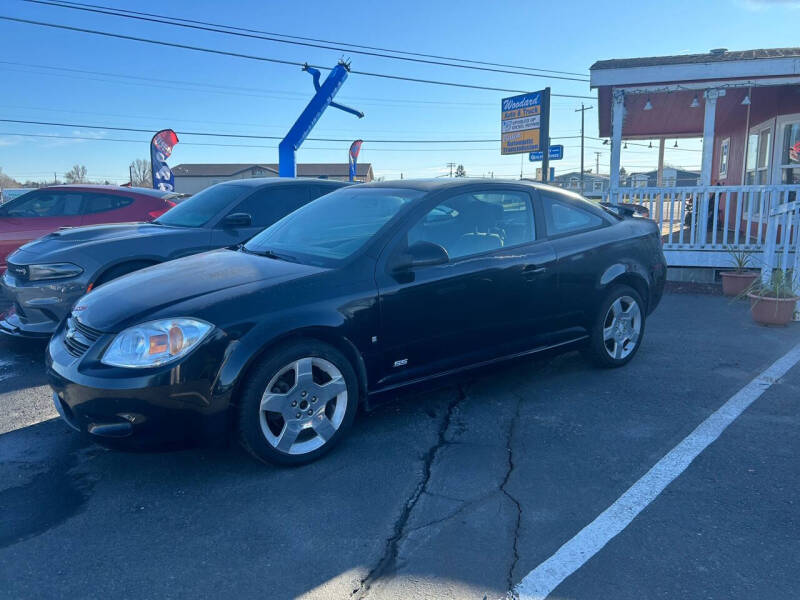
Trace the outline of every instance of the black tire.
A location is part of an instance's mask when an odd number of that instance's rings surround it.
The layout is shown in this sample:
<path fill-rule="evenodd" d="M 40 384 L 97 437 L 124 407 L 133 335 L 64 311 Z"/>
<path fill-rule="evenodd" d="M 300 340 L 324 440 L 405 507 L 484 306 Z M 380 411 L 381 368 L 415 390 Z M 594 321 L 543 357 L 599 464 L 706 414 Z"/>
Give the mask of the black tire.
<path fill-rule="evenodd" d="M 359 388 L 356 373 L 347 358 L 334 347 L 316 340 L 303 340 L 288 343 L 272 350 L 253 367 L 245 382 L 239 402 L 238 419 L 238 433 L 240 445 L 257 460 L 267 463 L 291 466 L 309 463 L 329 452 L 348 431 L 355 417 L 359 402 Z M 319 398 L 325 402 L 314 406 L 306 401 L 305 406 L 288 409 L 303 415 L 302 420 L 308 424 L 301 432 L 308 433 L 314 439 L 319 438 L 320 447 L 301 454 L 294 454 L 282 451 L 269 442 L 264 427 L 270 427 L 272 435 L 280 435 L 281 421 L 284 427 L 288 427 L 287 421 L 276 413 L 262 414 L 261 406 L 262 396 L 268 391 L 266 386 L 289 365 L 305 358 L 320 359 L 334 366 L 342 376 L 346 389 L 346 404 L 341 422 L 327 441 L 315 429 L 314 419 L 322 418 L 321 414 L 339 403 L 338 395 L 334 400 Z M 314 378 L 324 376 L 325 372 L 315 365 Z M 305 410 L 315 410 L 313 417 L 305 418 Z M 290 385 L 280 380 L 273 385 L 273 393 L 279 384 Z M 288 392 L 295 390 L 299 386 L 295 385 Z M 269 418 L 279 419 L 277 423 Z"/>
<path fill-rule="evenodd" d="M 122 276 L 147 267 L 152 266 L 157 263 L 146 261 L 132 261 L 115 266 L 103 273 L 96 281 L 93 288 L 97 287 Z"/>
<path fill-rule="evenodd" d="M 617 368 L 629 363 L 638 351 L 644 335 L 646 322 L 645 305 L 637 291 L 628 285 L 616 285 L 610 290 L 601 304 L 590 329 L 590 338 L 583 350 L 584 356 L 597 366 L 604 368 Z M 616 340 L 604 340 L 604 331 L 609 323 L 610 310 L 616 301 L 624 298 L 631 299 L 638 304 L 640 320 L 638 332 L 635 343 L 630 349 L 625 356 L 618 358 L 612 356 L 613 351 L 607 346 L 612 345 L 616 350 Z"/>

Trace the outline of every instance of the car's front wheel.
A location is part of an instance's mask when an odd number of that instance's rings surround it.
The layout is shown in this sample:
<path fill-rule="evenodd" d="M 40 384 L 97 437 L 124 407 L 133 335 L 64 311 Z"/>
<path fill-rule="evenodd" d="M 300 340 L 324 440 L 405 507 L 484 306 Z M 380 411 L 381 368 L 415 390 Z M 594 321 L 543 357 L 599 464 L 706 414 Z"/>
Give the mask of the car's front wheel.
<path fill-rule="evenodd" d="M 638 292 L 628 286 L 620 285 L 613 288 L 602 303 L 593 323 L 589 342 L 586 348 L 586 353 L 591 360 L 599 366 L 610 368 L 622 366 L 631 360 L 639 348 L 644 334 L 645 324 L 644 304 Z"/>
<path fill-rule="evenodd" d="M 356 375 L 349 361 L 336 348 L 317 341 L 299 341 L 282 346 L 271 352 L 253 369 L 245 386 L 239 408 L 239 436 L 242 446 L 259 460 L 286 465 L 298 465 L 315 460 L 330 450 L 344 434 L 353 422 L 358 405 L 358 387 Z"/>

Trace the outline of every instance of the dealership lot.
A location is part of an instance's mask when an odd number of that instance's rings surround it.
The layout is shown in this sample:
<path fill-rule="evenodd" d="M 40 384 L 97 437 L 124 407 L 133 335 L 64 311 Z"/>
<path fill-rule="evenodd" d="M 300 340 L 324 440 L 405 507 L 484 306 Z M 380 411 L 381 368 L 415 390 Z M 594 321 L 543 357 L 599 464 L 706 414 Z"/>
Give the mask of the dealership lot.
<path fill-rule="evenodd" d="M 86 443 L 56 419 L 41 371 L 43 345 L 0 339 L 0 597 L 199 597 L 234 595 L 244 598 L 424 598 L 499 598 L 607 508 L 716 409 L 800 341 L 800 328 L 766 329 L 752 324 L 746 304 L 712 296 L 669 294 L 651 318 L 640 353 L 628 367 L 612 371 L 593 370 L 577 353 L 514 362 L 425 393 L 409 394 L 358 418 L 351 436 L 323 460 L 298 469 L 283 469 L 256 464 L 235 447 L 154 454 L 119 454 Z M 800 366 L 775 383 L 615 538 L 553 591 L 553 598 L 787 598 L 795 596 L 800 537 L 798 450 L 800 446 Z"/>

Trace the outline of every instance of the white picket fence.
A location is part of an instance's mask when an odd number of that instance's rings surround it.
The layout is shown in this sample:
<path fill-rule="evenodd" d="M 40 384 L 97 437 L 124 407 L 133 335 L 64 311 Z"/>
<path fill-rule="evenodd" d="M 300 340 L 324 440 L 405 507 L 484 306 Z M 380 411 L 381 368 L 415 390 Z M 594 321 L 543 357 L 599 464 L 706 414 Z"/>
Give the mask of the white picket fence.
<path fill-rule="evenodd" d="M 625 187 L 610 191 L 605 199 L 613 203 L 632 203 L 646 208 L 650 217 L 658 223 L 661 230 L 665 255 L 670 266 L 699 266 L 724 268 L 731 266 L 730 249 L 740 249 L 758 252 L 765 251 L 771 211 L 780 206 L 794 202 L 800 192 L 800 185 L 781 185 L 777 186 L 704 186 L 682 187 Z M 797 243 L 795 228 L 776 228 L 775 251 L 791 253 L 793 260 Z M 786 231 L 795 232 L 793 240 L 787 239 Z"/>
<path fill-rule="evenodd" d="M 772 206 L 769 214 L 763 253 L 761 260 L 761 278 L 763 283 L 768 283 L 775 269 L 782 270 L 790 278 L 796 296 L 800 297 L 800 199 L 795 198 L 791 201 Z M 794 321 L 800 320 L 800 301 L 795 305 Z"/>

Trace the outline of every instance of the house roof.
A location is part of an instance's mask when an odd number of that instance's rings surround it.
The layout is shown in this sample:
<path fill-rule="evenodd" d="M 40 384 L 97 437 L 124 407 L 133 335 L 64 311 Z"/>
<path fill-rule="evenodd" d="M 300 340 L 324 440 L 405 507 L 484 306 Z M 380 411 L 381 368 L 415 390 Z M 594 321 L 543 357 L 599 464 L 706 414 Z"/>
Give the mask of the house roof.
<path fill-rule="evenodd" d="M 800 48 L 796 47 L 789 48 L 757 49 L 750 50 L 730 51 L 726 49 L 713 50 L 707 53 L 634 58 L 601 60 L 594 63 L 589 70 L 594 70 L 639 67 L 723 62 L 800 57 Z"/>
<path fill-rule="evenodd" d="M 250 163 L 182 163 L 172 168 L 173 174 L 179 177 L 230 177 L 253 168 L 261 168 L 278 175 L 278 164 Z M 349 163 L 302 163 L 297 165 L 297 176 L 313 178 L 328 177 L 347 177 L 349 173 Z M 357 177 L 366 177 L 372 168 L 370 163 L 359 163 L 357 167 Z"/>

